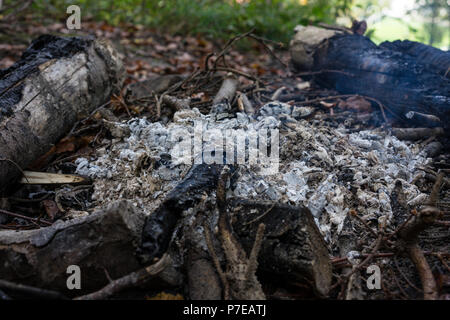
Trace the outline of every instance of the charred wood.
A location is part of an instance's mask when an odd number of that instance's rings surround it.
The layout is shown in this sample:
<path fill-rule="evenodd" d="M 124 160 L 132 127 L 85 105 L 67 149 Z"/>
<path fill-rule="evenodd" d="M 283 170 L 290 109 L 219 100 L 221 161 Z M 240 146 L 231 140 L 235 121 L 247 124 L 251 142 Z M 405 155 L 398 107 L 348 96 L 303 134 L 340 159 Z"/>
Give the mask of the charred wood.
<path fill-rule="evenodd" d="M 69 131 L 79 118 L 89 115 L 94 109 L 104 104 L 123 81 L 123 66 L 112 46 L 105 42 L 88 38 L 62 38 L 46 35 L 35 40 L 23 54 L 21 59 L 8 69 L 0 70 L 0 193 L 2 193 L 23 175 L 21 171 L 46 152 Z"/>
<path fill-rule="evenodd" d="M 142 268 L 135 254 L 139 243 L 145 217 L 126 201 L 122 201 L 113 204 L 107 209 L 98 211 L 87 216 L 59 222 L 45 228 L 24 231 L 6 230 L 0 231 L 0 273 L 3 280 L 9 281 L 39 288 L 56 290 L 68 296 L 73 296 L 74 292 L 68 289 L 66 283 L 68 275 L 67 268 L 71 265 L 78 265 L 81 270 L 81 291 L 77 290 L 79 294 L 86 294 L 104 287 L 109 283 L 104 270 L 115 280 Z M 179 281 L 168 268 L 157 277 L 159 282 L 174 285 L 173 281 Z"/>
<path fill-rule="evenodd" d="M 387 114 L 407 122 L 406 114 L 411 111 L 427 114 L 439 118 L 446 129 L 450 122 L 450 79 L 447 71 L 450 65 L 450 52 L 430 47 L 420 43 L 405 41 L 386 42 L 377 46 L 366 37 L 356 34 L 350 34 L 339 31 L 313 27 L 297 27 L 290 49 L 293 63 L 299 70 L 318 72 L 312 77 L 318 84 L 328 88 L 332 88 L 343 94 L 359 94 L 379 100 L 387 109 Z"/>

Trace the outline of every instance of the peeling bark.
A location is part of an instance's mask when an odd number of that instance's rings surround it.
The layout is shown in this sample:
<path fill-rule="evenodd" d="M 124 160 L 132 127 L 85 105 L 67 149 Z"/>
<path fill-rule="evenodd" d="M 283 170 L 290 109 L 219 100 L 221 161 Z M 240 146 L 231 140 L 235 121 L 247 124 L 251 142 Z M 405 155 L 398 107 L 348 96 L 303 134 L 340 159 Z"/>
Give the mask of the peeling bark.
<path fill-rule="evenodd" d="M 49 150 L 53 144 L 66 134 L 77 120 L 90 114 L 93 110 L 106 102 L 117 88 L 121 86 L 124 76 L 122 63 L 111 45 L 103 41 L 81 38 L 61 38 L 50 36 L 41 36 L 32 43 L 18 62 L 8 69 L 0 71 L 0 193 L 5 192 L 22 174 L 18 167 L 25 169 L 35 160 Z"/>

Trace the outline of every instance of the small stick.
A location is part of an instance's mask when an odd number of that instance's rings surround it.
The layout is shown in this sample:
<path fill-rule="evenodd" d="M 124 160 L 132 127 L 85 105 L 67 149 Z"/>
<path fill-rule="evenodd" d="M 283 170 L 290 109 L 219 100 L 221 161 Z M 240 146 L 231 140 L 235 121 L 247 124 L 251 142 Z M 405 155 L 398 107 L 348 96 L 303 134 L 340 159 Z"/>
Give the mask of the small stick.
<path fill-rule="evenodd" d="M 138 285 L 145 282 L 150 278 L 155 276 L 162 272 L 171 262 L 171 258 L 168 254 L 164 254 L 160 260 L 154 264 L 141 269 L 137 271 L 127 275 L 123 277 L 112 281 L 108 285 L 101 289 L 95 292 L 75 298 L 74 300 L 100 300 L 105 299 L 123 290 L 133 286 Z"/>
<path fill-rule="evenodd" d="M 442 126 L 442 124 L 440 118 L 434 115 L 421 113 L 419 112 L 414 111 L 410 111 L 405 114 L 406 118 L 417 123 L 424 124 L 431 127 Z"/>
<path fill-rule="evenodd" d="M 288 65 L 285 64 L 273 51 L 266 43 L 266 42 L 270 42 L 283 46 L 283 44 L 274 42 L 264 38 L 257 36 L 252 33 L 251 32 L 248 36 L 256 40 L 261 43 L 271 56 L 276 60 L 286 69 L 288 69 Z"/>
<path fill-rule="evenodd" d="M 255 110 L 251 102 L 245 93 L 241 93 L 238 95 L 240 99 L 237 101 L 241 101 L 244 112 L 249 115 L 253 115 L 255 112 Z"/>
<path fill-rule="evenodd" d="M 162 95 L 160 100 L 165 104 L 170 107 L 175 111 L 177 111 L 185 109 L 189 109 L 190 99 L 181 99 L 168 95 Z"/>
<path fill-rule="evenodd" d="M 241 39 L 246 37 L 252 33 L 253 31 L 253 29 L 241 35 L 238 35 L 230 39 L 226 44 L 220 53 L 218 54 L 216 59 L 214 63 L 213 69 L 216 69 L 218 61 L 222 58 L 224 61 L 224 58 L 223 58 L 225 54 L 229 49 L 233 43 Z"/>
<path fill-rule="evenodd" d="M 438 297 L 438 293 L 437 284 L 435 280 L 430 267 L 423 253 L 418 244 L 418 240 L 419 234 L 429 226 L 432 225 L 441 214 L 440 210 L 434 206 L 437 202 L 439 198 L 439 192 L 443 179 L 443 173 L 441 172 L 438 176 L 434 185 L 430 196 L 429 205 L 424 208 L 405 225 L 403 229 L 399 232 L 400 238 L 398 245 L 399 247 L 404 249 L 409 255 L 417 270 L 422 284 L 425 300 L 436 300 Z"/>
<path fill-rule="evenodd" d="M 236 78 L 232 75 L 227 75 L 213 101 L 213 105 L 215 105 L 226 102 L 231 103 L 236 93 L 238 82 Z"/>
<path fill-rule="evenodd" d="M 262 214 L 254 219 L 250 221 L 243 224 L 244 225 L 248 225 L 260 220 L 261 219 L 266 215 L 274 208 L 276 203 L 274 203 L 273 205 Z"/>
<path fill-rule="evenodd" d="M 379 235 L 368 225 L 366 221 L 365 221 L 360 217 L 359 217 L 357 213 L 353 214 L 352 210 L 351 212 L 350 210 L 350 216 L 354 217 L 363 224 L 366 229 L 376 237 Z"/>
<path fill-rule="evenodd" d="M 304 72 L 296 73 L 296 75 L 301 77 L 302 76 L 315 75 L 325 73 L 338 73 L 346 75 L 352 77 L 356 76 L 355 75 L 344 71 L 338 70 L 329 70 L 325 69 L 323 70 L 316 71 Z"/>
<path fill-rule="evenodd" d="M 34 218 L 29 217 L 24 215 L 19 214 L 7 211 L 7 210 L 0 209 L 0 213 L 12 216 L 14 217 L 23 219 L 31 221 L 36 223 L 41 222 L 49 226 L 53 224 L 47 221 Z"/>
<path fill-rule="evenodd" d="M 17 292 L 29 294 L 40 298 L 47 299 L 67 299 L 65 296 L 60 293 L 55 291 L 38 288 L 26 285 L 21 284 L 17 284 L 12 282 L 0 279 L 0 288 L 2 288 Z"/>
<path fill-rule="evenodd" d="M 278 100 L 280 96 L 286 88 L 287 87 L 283 86 L 279 88 L 278 88 L 274 93 L 271 98 L 272 101 Z"/>
<path fill-rule="evenodd" d="M 220 71 L 224 71 L 233 73 L 247 78 L 251 80 L 259 82 L 259 79 L 256 77 L 244 72 L 228 67 L 219 67 L 221 66 L 217 67 L 214 70 Z"/>
<path fill-rule="evenodd" d="M 442 172 L 440 172 L 437 177 L 432 189 L 429 200 L 428 205 L 432 206 L 436 206 L 437 203 L 439 198 L 439 194 L 442 183 L 444 177 L 444 173 Z"/>
<path fill-rule="evenodd" d="M 225 274 L 220 265 L 219 259 L 218 258 L 215 252 L 210 231 L 205 221 L 203 225 L 203 226 L 206 244 L 207 244 L 208 250 L 212 258 L 214 264 L 221 280 L 222 284 L 224 288 L 224 300 L 230 300 L 230 287 L 227 279 Z"/>
<path fill-rule="evenodd" d="M 265 225 L 266 224 L 261 223 L 258 227 L 253 246 L 249 257 L 248 264 L 247 274 L 246 275 L 247 279 L 248 279 L 253 275 L 256 273 L 258 265 L 258 260 L 257 262 L 258 255 L 262 245 L 262 241 L 264 237 Z"/>

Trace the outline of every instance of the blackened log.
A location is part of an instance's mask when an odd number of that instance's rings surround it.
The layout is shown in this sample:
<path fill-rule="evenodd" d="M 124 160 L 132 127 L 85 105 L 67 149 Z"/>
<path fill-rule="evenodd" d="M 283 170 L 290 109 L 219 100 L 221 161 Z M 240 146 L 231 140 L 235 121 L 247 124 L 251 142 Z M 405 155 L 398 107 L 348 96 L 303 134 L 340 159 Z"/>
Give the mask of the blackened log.
<path fill-rule="evenodd" d="M 269 272 L 283 278 L 289 282 L 293 281 L 311 283 L 318 294 L 325 297 L 328 293 L 331 285 L 331 266 L 327 246 L 308 209 L 300 207 L 293 207 L 288 205 L 249 201 L 240 199 L 234 199 L 228 202 L 228 209 L 231 213 L 233 228 L 246 250 L 250 253 L 258 225 L 263 222 L 266 226 L 266 234 L 259 257 L 259 264 L 262 270 Z M 215 191 L 223 165 L 211 165 L 201 164 L 193 166 L 186 176 L 168 195 L 161 205 L 146 218 L 142 234 L 142 240 L 138 253 L 142 263 L 149 263 L 155 258 L 161 257 L 168 249 L 176 226 L 182 218 L 183 211 L 196 206 L 208 194 Z M 188 272 L 203 273 L 208 273 L 209 280 L 216 284 L 217 280 L 212 277 L 210 261 L 199 261 L 191 255 L 188 259 Z M 202 285 L 192 289 L 203 298 L 208 298 Z M 215 287 L 215 294 L 208 297 L 216 297 L 217 291 Z M 202 229 L 194 228 L 193 232 Z"/>
<path fill-rule="evenodd" d="M 95 212 L 88 216 L 76 218 L 72 220 L 58 222 L 49 227 L 33 230 L 20 231 L 10 230 L 0 230 L 0 279 L 41 288 L 46 288 L 59 291 L 69 296 L 88 293 L 103 287 L 109 283 L 104 270 L 114 279 L 124 276 L 141 268 L 135 252 L 139 243 L 145 216 L 133 207 L 131 203 L 123 201 L 112 204 L 109 208 Z M 81 290 L 68 290 L 66 281 L 69 276 L 66 269 L 71 265 L 76 265 L 80 267 L 81 275 Z"/>
<path fill-rule="evenodd" d="M 139 254 L 143 262 L 149 262 L 156 257 L 158 258 L 162 256 L 169 246 L 170 240 L 176 225 L 180 218 L 183 211 L 198 204 L 202 198 L 216 188 L 218 179 L 223 165 L 214 164 L 210 165 L 204 164 L 199 164 L 193 166 L 182 181 L 169 193 L 161 205 L 146 219 L 142 235 L 142 240 Z"/>
<path fill-rule="evenodd" d="M 450 52 L 437 49 L 416 42 L 406 41 L 385 42 L 378 46 L 366 37 L 356 34 L 352 34 L 312 27 L 299 27 L 291 43 L 291 55 L 294 66 L 303 71 L 312 71 L 314 80 L 321 86 L 334 89 L 343 94 L 358 94 L 374 98 L 381 102 L 389 110 L 388 114 L 393 115 L 397 118 L 406 121 L 406 113 L 413 111 L 437 116 L 446 129 L 450 124 Z"/>
<path fill-rule="evenodd" d="M 89 38 L 63 38 L 46 35 L 36 39 L 24 53 L 19 61 L 9 68 L 0 72 L 0 194 L 22 175 L 18 167 L 25 169 L 68 132 L 77 120 L 88 115 L 95 109 L 108 101 L 112 93 L 121 86 L 124 76 L 124 69 L 121 61 L 111 45 L 106 42 Z"/>
<path fill-rule="evenodd" d="M 312 288 L 321 296 L 327 296 L 330 289 L 332 277 L 332 269 L 327 246 L 318 228 L 310 211 L 304 207 L 294 207 L 289 205 L 277 203 L 251 201 L 243 199 L 233 199 L 228 205 L 232 218 L 232 226 L 245 249 L 250 252 L 256 234 L 256 230 L 262 222 L 265 226 L 265 234 L 258 260 L 259 268 L 268 273 L 274 274 L 280 279 L 289 283 L 297 282 L 312 284 Z"/>

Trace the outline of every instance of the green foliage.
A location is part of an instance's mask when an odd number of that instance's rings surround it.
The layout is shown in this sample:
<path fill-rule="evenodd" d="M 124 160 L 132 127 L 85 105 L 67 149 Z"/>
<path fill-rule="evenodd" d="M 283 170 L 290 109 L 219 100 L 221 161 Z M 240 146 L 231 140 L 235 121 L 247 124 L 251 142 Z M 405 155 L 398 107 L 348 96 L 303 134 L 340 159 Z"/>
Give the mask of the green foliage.
<path fill-rule="evenodd" d="M 73 4 L 81 6 L 82 21 L 91 20 L 104 21 L 109 24 L 116 25 L 123 23 L 136 24 L 174 34 L 202 34 L 213 39 L 228 39 L 233 36 L 254 29 L 255 34 L 286 43 L 292 36 L 294 27 L 298 24 L 306 25 L 321 22 L 350 26 L 351 18 L 368 21 L 369 29 L 366 35 L 377 43 L 387 40 L 407 39 L 425 42 L 443 48 L 450 47 L 450 7 L 447 0 L 415 0 L 416 6 L 403 17 L 386 15 L 384 11 L 395 3 L 391 0 L 34 0 L 31 10 L 35 17 L 43 22 L 64 21 L 67 17 L 66 10 L 68 6 Z M 15 4 L 19 0 L 2 0 L 5 8 Z M 0 12 L 0 18 L 10 12 Z"/>
<path fill-rule="evenodd" d="M 421 14 L 425 18 L 424 25 L 424 31 L 421 35 L 417 29 L 415 32 L 419 37 L 422 41 L 426 41 L 431 45 L 438 43 L 442 43 L 447 36 L 447 46 L 448 44 L 448 40 L 450 37 L 449 25 L 450 17 L 450 6 L 447 0 L 415 0 L 418 6 L 415 10 Z"/>
<path fill-rule="evenodd" d="M 34 6 L 35 12 L 40 12 L 43 16 L 55 15 L 64 16 L 66 7 L 73 4 L 81 6 L 83 18 L 91 18 L 101 20 L 114 25 L 124 22 L 132 23 L 180 34 L 193 33 L 201 33 L 213 38 L 228 38 L 233 35 L 254 29 L 257 34 L 279 41 L 286 42 L 291 38 L 294 27 L 298 24 L 307 24 L 321 22 L 333 23 L 337 17 L 348 12 L 353 0 L 250 0 L 244 1 L 226 0 L 98 0 L 35 0 Z"/>

